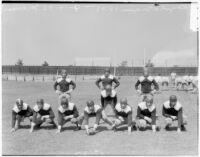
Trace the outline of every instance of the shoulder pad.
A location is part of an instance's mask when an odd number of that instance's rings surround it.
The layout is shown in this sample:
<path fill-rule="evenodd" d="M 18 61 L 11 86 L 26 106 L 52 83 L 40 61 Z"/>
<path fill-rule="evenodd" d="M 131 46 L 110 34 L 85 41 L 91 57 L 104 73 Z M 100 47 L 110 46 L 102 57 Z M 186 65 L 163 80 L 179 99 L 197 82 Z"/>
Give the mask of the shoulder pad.
<path fill-rule="evenodd" d="M 164 102 L 163 107 L 167 109 L 171 107 L 170 106 L 169 103 L 170 105 L 169 101 L 165 101 L 167 102 Z"/>
<path fill-rule="evenodd" d="M 49 105 L 51 104 L 44 103 L 43 109 L 45 110 L 49 110 L 51 106 Z"/>
<path fill-rule="evenodd" d="M 89 113 L 89 110 L 87 105 L 84 110 L 85 111 L 88 113 Z"/>
<path fill-rule="evenodd" d="M 114 79 L 114 76 L 113 75 L 109 75 L 109 79 Z"/>
<path fill-rule="evenodd" d="M 34 111 L 37 112 L 39 111 L 38 106 L 36 104 L 33 108 Z"/>
<path fill-rule="evenodd" d="M 140 102 L 138 105 L 138 107 L 142 110 L 146 109 L 147 107 L 146 108 L 146 103 L 144 102 Z"/>
<path fill-rule="evenodd" d="M 106 91 L 104 90 L 101 91 L 101 96 L 104 97 L 106 97 Z"/>
<path fill-rule="evenodd" d="M 104 79 L 105 77 L 103 74 L 100 78 L 100 79 Z"/>
<path fill-rule="evenodd" d="M 66 82 L 70 83 L 72 80 L 70 78 L 66 78 Z"/>
<path fill-rule="evenodd" d="M 24 103 L 23 104 L 23 108 L 21 109 L 26 110 L 27 110 L 28 106 L 28 104 Z"/>
<path fill-rule="evenodd" d="M 140 76 L 138 80 L 141 82 L 145 79 L 144 76 L 141 76 L 141 78 Z"/>
<path fill-rule="evenodd" d="M 120 103 L 117 103 L 115 107 L 115 108 L 117 111 L 121 111 Z"/>
<path fill-rule="evenodd" d="M 100 109 L 102 108 L 98 105 L 96 104 L 94 105 L 95 111 L 96 112 Z"/>
<path fill-rule="evenodd" d="M 131 111 L 133 110 L 131 108 L 128 104 L 125 110 L 126 114 L 127 113 Z"/>
<path fill-rule="evenodd" d="M 148 76 L 148 80 L 151 81 L 153 81 L 154 78 L 152 76 Z"/>
<path fill-rule="evenodd" d="M 66 112 L 65 111 L 62 106 L 59 106 L 58 110 L 62 113 Z"/>
<path fill-rule="evenodd" d="M 59 78 L 55 81 L 58 83 L 62 81 L 62 78 Z"/>
<path fill-rule="evenodd" d="M 174 109 L 178 111 L 179 110 L 183 107 L 182 106 L 177 100 L 177 102 L 174 108 Z"/>
<path fill-rule="evenodd" d="M 150 107 L 152 108 L 149 108 L 150 113 L 151 112 L 155 109 L 157 108 L 155 106 L 154 104 Z"/>
<path fill-rule="evenodd" d="M 13 108 L 13 111 L 17 113 L 19 112 L 19 110 L 16 104 L 15 104 Z"/>

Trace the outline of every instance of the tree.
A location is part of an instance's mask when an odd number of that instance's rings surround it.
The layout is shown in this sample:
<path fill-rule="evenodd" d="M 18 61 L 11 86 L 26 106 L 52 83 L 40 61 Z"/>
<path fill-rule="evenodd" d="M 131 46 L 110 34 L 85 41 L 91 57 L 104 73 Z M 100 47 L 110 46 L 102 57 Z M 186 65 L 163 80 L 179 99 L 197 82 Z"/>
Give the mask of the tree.
<path fill-rule="evenodd" d="M 150 58 L 147 63 L 146 62 L 145 67 L 154 67 L 154 65 L 151 61 Z"/>
<path fill-rule="evenodd" d="M 48 62 L 47 61 L 43 61 L 45 62 L 41 65 L 44 66 L 46 66 L 44 67 L 49 66 Z"/>
<path fill-rule="evenodd" d="M 22 59 L 18 59 L 16 64 L 14 65 L 19 66 L 23 66 L 24 64 Z"/>
<path fill-rule="evenodd" d="M 122 67 L 126 67 L 128 63 L 129 62 L 125 60 L 123 61 L 117 66 Z"/>

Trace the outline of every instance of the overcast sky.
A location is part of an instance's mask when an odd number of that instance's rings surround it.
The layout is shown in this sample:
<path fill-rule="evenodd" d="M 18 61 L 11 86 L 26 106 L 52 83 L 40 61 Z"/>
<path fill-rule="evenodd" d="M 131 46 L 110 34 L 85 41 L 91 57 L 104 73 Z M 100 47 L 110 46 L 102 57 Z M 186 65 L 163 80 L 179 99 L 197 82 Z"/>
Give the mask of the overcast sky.
<path fill-rule="evenodd" d="M 143 65 L 144 50 L 146 53 L 146 60 L 152 59 L 156 66 L 171 66 L 175 65 L 186 66 L 193 66 L 197 64 L 196 57 L 197 46 L 196 37 L 196 33 L 190 30 L 190 4 L 175 4 L 155 6 L 150 4 L 3 4 L 2 23 L 2 44 L 3 48 L 2 61 L 3 65 L 15 64 L 18 58 L 23 59 L 25 65 L 41 65 L 45 60 L 51 65 L 68 65 L 72 64 L 83 65 L 91 65 L 92 59 L 94 65 L 99 65 L 111 64 L 117 64 L 126 59 L 130 65 Z"/>

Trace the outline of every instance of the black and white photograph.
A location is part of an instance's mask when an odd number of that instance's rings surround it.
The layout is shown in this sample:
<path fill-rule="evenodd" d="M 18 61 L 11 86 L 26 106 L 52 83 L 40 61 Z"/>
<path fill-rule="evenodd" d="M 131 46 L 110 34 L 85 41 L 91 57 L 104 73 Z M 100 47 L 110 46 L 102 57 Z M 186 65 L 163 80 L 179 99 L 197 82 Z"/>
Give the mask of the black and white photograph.
<path fill-rule="evenodd" d="M 2 156 L 199 156 L 199 88 L 198 84 L 199 74 L 199 1 L 174 0 L 152 1 L 147 0 L 129 1 L 96 1 L 34 0 L 3 0 L 1 5 L 1 36 L 2 102 L 1 126 L 2 130 Z"/>

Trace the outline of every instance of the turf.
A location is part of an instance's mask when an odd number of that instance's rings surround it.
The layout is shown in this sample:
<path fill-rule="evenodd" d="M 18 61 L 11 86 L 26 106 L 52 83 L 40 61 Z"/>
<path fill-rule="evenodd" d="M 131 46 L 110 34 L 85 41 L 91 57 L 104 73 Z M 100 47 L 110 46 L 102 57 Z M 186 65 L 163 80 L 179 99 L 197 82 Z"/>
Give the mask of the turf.
<path fill-rule="evenodd" d="M 2 121 L 3 155 L 198 155 L 198 112 L 197 95 L 181 91 L 177 92 L 172 90 L 164 91 L 160 94 L 155 95 L 155 99 L 154 101 L 157 108 L 157 113 L 159 117 L 159 124 L 161 128 L 160 132 L 154 133 L 150 130 L 144 131 L 135 131 L 130 135 L 128 135 L 127 130 L 122 128 L 122 129 L 116 132 L 107 129 L 107 124 L 102 123 L 99 129 L 100 132 L 93 136 L 86 135 L 85 130 L 77 131 L 79 132 L 73 131 L 74 126 L 70 124 L 65 125 L 64 131 L 60 134 L 55 134 L 56 130 L 51 128 L 52 127 L 45 126 L 31 134 L 29 132 L 29 122 L 26 120 L 23 124 L 24 128 L 14 133 L 10 133 L 11 125 L 11 111 L 16 99 L 21 98 L 33 107 L 37 98 L 43 98 L 46 102 L 51 104 L 57 116 L 58 98 L 53 89 L 53 82 L 28 82 L 2 81 L 2 98 L 3 96 L 2 105 Z M 170 94 L 176 94 L 184 109 L 184 114 L 187 115 L 188 122 L 187 131 L 179 134 L 175 130 L 169 131 L 164 131 L 164 119 L 161 114 L 162 103 L 167 100 Z M 72 93 L 72 100 L 78 107 L 80 114 L 83 110 L 87 99 L 93 99 L 96 103 L 100 103 L 99 91 L 95 85 L 93 79 L 88 81 L 78 81 L 76 90 Z M 118 98 L 127 97 L 130 105 L 133 107 L 133 115 L 135 118 L 137 104 L 139 100 L 139 97 L 134 88 L 134 81 L 120 79 L 121 84 L 117 90 L 118 94 Z M 109 108 L 106 109 L 107 113 L 111 113 Z"/>

